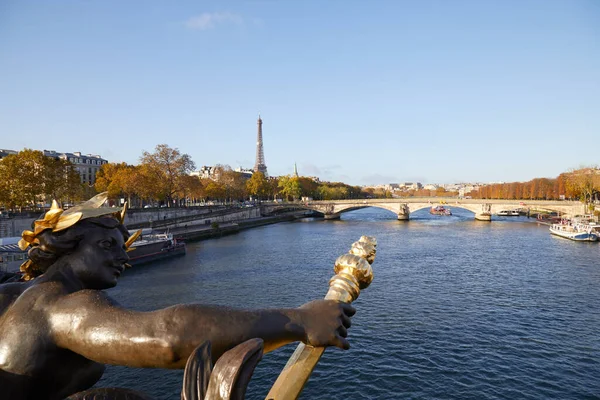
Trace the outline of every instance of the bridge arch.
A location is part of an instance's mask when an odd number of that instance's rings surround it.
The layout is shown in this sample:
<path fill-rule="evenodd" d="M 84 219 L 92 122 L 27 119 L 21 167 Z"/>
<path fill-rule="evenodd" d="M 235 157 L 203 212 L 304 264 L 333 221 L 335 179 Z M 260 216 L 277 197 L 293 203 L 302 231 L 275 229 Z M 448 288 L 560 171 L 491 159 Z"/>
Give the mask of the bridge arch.
<path fill-rule="evenodd" d="M 525 203 L 518 201 L 512 200 L 463 199 L 449 198 L 445 199 L 439 198 L 404 198 L 400 199 L 366 199 L 299 202 L 269 205 L 270 211 L 299 209 L 310 210 L 323 214 L 325 219 L 338 219 L 342 213 L 369 207 L 384 209 L 395 213 L 399 220 L 408 220 L 411 213 L 438 205 L 443 205 L 450 208 L 460 208 L 475 213 L 475 219 L 488 221 L 492 221 L 492 216 L 503 210 L 511 210 L 517 208 L 534 209 L 548 211 L 555 211 L 567 216 L 572 216 L 584 213 L 584 205 L 578 202 L 564 201 L 537 201 Z"/>

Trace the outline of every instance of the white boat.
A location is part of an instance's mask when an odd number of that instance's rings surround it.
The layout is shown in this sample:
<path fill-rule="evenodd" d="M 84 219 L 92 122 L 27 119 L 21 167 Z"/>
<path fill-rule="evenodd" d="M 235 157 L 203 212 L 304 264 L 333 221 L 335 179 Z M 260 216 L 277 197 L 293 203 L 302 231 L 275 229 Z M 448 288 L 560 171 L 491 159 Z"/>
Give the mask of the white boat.
<path fill-rule="evenodd" d="M 502 210 L 497 213 L 498 216 L 518 216 L 520 215 L 520 211 L 518 210 Z"/>
<path fill-rule="evenodd" d="M 549 229 L 551 234 L 569 239 L 576 241 L 588 241 L 592 242 L 598 240 L 600 234 L 589 224 L 573 222 L 568 223 L 557 223 L 553 224 Z"/>

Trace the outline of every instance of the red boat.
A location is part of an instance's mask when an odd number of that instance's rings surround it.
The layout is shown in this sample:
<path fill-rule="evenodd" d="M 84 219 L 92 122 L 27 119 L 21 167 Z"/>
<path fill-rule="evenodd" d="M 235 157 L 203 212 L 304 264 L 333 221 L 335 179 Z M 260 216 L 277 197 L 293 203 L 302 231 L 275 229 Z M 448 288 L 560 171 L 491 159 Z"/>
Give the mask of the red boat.
<path fill-rule="evenodd" d="M 440 205 L 434 207 L 432 206 L 430 210 L 430 214 L 437 215 L 441 215 L 448 216 L 452 215 L 452 213 L 450 209 Z"/>

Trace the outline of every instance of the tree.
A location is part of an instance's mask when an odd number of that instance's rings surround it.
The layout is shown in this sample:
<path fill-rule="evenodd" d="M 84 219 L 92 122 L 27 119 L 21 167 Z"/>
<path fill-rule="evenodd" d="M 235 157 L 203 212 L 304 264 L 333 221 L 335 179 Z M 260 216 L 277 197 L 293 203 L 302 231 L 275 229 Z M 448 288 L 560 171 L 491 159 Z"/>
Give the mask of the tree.
<path fill-rule="evenodd" d="M 218 200 L 224 200 L 226 197 L 226 191 L 224 185 L 218 182 L 215 181 L 211 181 L 206 185 L 205 189 L 205 193 L 207 197 L 208 198 Z"/>
<path fill-rule="evenodd" d="M 165 144 L 160 144 L 156 146 L 155 151 L 151 153 L 144 151 L 140 160 L 141 164 L 150 167 L 156 173 L 162 175 L 164 192 L 167 203 L 170 206 L 178 191 L 180 191 L 181 179 L 195 169 L 195 165 L 190 156 L 186 154 L 181 154 L 177 148 L 171 148 Z"/>
<path fill-rule="evenodd" d="M 230 201 L 237 200 L 241 200 L 247 197 L 246 184 L 246 179 L 242 173 L 234 171 L 228 166 L 224 166 L 219 174 L 218 181 L 224 186 L 226 193 L 226 199 Z"/>
<path fill-rule="evenodd" d="M 255 196 L 259 199 L 265 198 L 269 196 L 270 189 L 268 181 L 262 172 L 254 172 L 251 177 L 246 183 L 246 189 L 250 195 Z"/>
<path fill-rule="evenodd" d="M 279 189 L 281 194 L 287 198 L 291 198 L 294 200 L 301 196 L 301 189 L 297 178 L 288 175 L 280 177 L 278 184 Z"/>
<path fill-rule="evenodd" d="M 83 188 L 80 182 L 80 177 L 69 161 L 47 157 L 40 151 L 26 149 L 18 153 L 5 157 L 0 164 L 0 202 L 9 208 L 37 207 L 46 204 L 52 199 L 60 201 L 65 199 L 78 200 L 83 196 Z"/>
<path fill-rule="evenodd" d="M 301 189 L 301 196 L 306 196 L 315 198 L 319 188 L 319 184 L 312 179 L 307 177 L 298 177 L 298 183 Z"/>
<path fill-rule="evenodd" d="M 117 198 L 123 193 L 122 172 L 127 167 L 127 163 L 106 163 L 101 166 L 96 176 L 95 188 L 99 192 L 108 191 L 108 198 Z"/>
<path fill-rule="evenodd" d="M 195 204 L 197 199 L 203 199 L 205 196 L 204 186 L 198 176 L 188 175 L 181 177 L 181 183 L 180 190 L 178 194 L 179 197 L 187 200 L 191 200 Z"/>
<path fill-rule="evenodd" d="M 13 209 L 24 206 L 21 202 L 23 198 L 21 190 L 21 177 L 18 173 L 18 159 L 17 155 L 9 155 L 4 158 L 0 164 L 0 203 L 9 209 Z"/>
<path fill-rule="evenodd" d="M 279 194 L 279 178 L 277 177 L 269 177 L 267 178 L 269 190 L 269 195 L 272 196 L 274 200 L 276 199 Z"/>
<path fill-rule="evenodd" d="M 591 203 L 600 191 L 600 169 L 595 166 L 591 167 L 583 167 L 577 170 L 574 170 L 569 173 L 567 177 L 567 186 L 569 190 L 573 195 L 573 197 L 578 197 L 586 204 Z"/>
<path fill-rule="evenodd" d="M 160 167 L 152 164 L 143 164 L 138 166 L 136 176 L 135 187 L 135 191 L 140 198 L 152 202 L 158 201 L 167 197 L 168 190 L 167 185 Z"/>
<path fill-rule="evenodd" d="M 84 193 L 84 184 L 81 183 L 81 179 L 79 174 L 68 160 L 66 160 L 44 156 L 43 162 L 44 198 L 49 199 L 55 199 L 59 201 L 63 201 L 67 199 L 74 201 L 82 200 L 88 193 Z"/>

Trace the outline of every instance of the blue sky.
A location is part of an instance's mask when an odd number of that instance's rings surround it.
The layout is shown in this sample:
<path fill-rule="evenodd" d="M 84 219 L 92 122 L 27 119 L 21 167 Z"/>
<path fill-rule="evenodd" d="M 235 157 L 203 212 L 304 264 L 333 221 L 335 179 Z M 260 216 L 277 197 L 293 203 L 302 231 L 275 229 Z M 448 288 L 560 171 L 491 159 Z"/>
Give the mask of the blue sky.
<path fill-rule="evenodd" d="M 553 177 L 574 167 L 600 163 L 600 3 L 596 1 L 255 1 L 54 1 L 2 1 L 0 10 L 0 148 L 19 150 L 27 148 L 99 154 L 109 160 L 137 164 L 141 153 L 163 143 L 189 154 L 198 166 L 220 163 L 251 168 L 255 163 L 256 121 L 259 111 L 262 117 L 265 159 L 270 175 L 291 174 L 296 161 L 301 175 L 316 175 L 323 179 L 361 185 L 408 181 L 447 183 L 465 181 L 524 181 L 537 177 Z"/>

